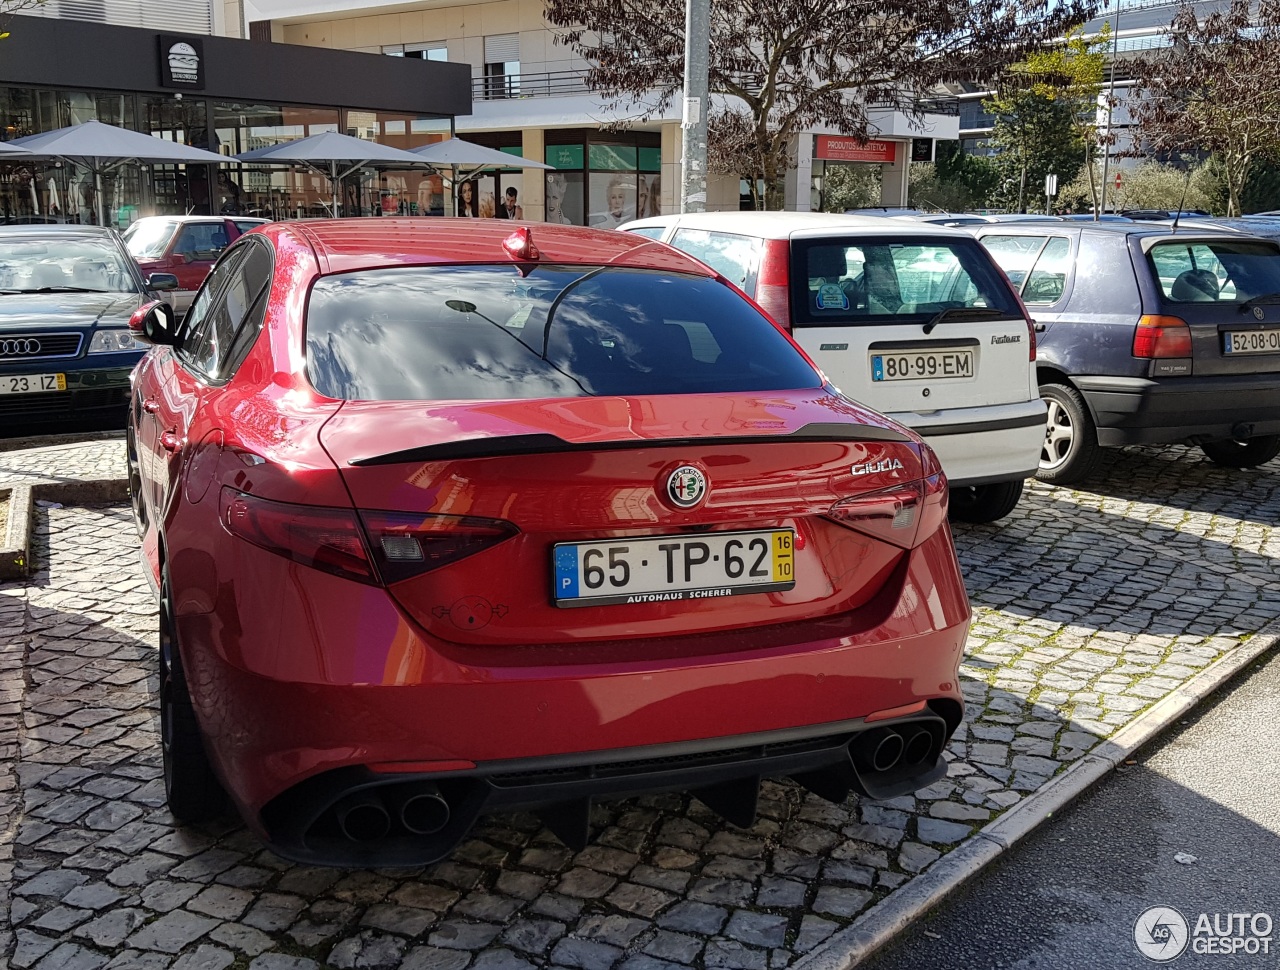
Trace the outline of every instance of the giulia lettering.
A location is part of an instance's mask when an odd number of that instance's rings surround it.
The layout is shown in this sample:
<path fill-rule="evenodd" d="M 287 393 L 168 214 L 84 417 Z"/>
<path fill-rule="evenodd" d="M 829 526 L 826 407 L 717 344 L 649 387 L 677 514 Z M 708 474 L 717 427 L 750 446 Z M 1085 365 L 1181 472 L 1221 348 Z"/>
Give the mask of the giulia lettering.
<path fill-rule="evenodd" d="M 893 471 L 902 470 L 904 466 L 899 459 L 884 459 L 880 461 L 851 465 L 851 475 L 858 476 L 886 471 Z"/>

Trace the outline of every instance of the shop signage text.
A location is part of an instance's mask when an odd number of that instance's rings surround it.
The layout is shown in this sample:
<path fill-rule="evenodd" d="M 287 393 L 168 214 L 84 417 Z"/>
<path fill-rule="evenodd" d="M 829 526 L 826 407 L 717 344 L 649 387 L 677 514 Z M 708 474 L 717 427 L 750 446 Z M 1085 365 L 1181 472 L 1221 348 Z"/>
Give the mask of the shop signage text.
<path fill-rule="evenodd" d="M 896 143 L 891 141 L 873 140 L 863 143 L 851 137 L 824 135 L 817 135 L 815 141 L 815 158 L 824 160 L 886 163 L 894 163 Z"/>

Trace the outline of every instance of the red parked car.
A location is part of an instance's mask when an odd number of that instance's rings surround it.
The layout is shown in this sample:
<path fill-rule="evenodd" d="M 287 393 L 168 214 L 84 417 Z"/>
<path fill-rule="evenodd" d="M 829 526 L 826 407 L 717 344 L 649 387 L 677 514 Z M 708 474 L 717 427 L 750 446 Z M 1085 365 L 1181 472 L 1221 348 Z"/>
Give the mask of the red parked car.
<path fill-rule="evenodd" d="M 179 316 L 186 312 L 195 294 L 223 250 L 242 234 L 269 221 L 264 219 L 243 217 L 165 215 L 144 217 L 133 222 L 123 233 L 124 243 L 140 266 L 145 277 L 156 272 L 170 273 L 178 277 L 180 287 L 165 297 Z"/>
<path fill-rule="evenodd" d="M 946 518 L 946 479 L 920 437 L 838 394 L 757 307 L 701 262 L 639 236 L 561 226 L 385 219 L 276 223 L 238 239 L 218 262 L 180 327 L 162 303 L 135 314 L 134 329 L 156 345 L 137 368 L 129 435 L 130 474 L 146 561 L 160 598 L 160 674 L 165 776 L 170 807 L 180 819 L 209 814 L 222 786 L 255 832 L 282 857 L 324 865 L 416 866 L 446 856 L 483 812 L 534 808 L 568 845 L 585 844 L 591 799 L 687 789 L 737 825 L 752 823 L 760 777 L 786 776 L 832 800 L 856 790 L 883 798 L 927 785 L 946 772 L 941 750 L 963 716 L 956 672 L 971 615 Z"/>

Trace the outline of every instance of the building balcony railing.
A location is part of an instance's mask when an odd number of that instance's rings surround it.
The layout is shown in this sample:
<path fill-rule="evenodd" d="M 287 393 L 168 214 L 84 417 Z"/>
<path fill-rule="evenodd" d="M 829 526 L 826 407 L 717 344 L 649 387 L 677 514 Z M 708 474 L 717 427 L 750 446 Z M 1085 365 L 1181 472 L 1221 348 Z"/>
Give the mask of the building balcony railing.
<path fill-rule="evenodd" d="M 493 101 L 526 98 L 556 97 L 587 94 L 591 92 L 586 84 L 584 71 L 568 70 L 562 71 L 489 76 L 474 78 L 472 84 L 473 101 Z M 917 110 L 923 113 L 956 116 L 960 112 L 959 102 L 952 97 L 916 98 L 913 103 Z M 890 109 L 898 106 L 887 103 L 871 103 L 866 106 L 871 109 Z"/>
<path fill-rule="evenodd" d="M 557 97 L 590 93 L 584 81 L 584 71 L 557 71 L 555 72 L 527 73 L 515 75 L 502 75 L 473 78 L 472 96 L 474 101 L 487 101 L 528 98 Z"/>

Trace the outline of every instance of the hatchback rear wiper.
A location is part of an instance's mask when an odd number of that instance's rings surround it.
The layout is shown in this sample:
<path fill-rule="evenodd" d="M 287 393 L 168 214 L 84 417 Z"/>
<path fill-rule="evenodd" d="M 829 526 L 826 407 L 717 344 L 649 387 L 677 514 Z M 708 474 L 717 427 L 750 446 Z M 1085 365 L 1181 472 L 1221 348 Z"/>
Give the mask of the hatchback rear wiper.
<path fill-rule="evenodd" d="M 1246 312 L 1256 306 L 1263 305 L 1271 305 L 1280 304 L 1280 292 L 1277 292 L 1258 296 L 1242 302 L 1239 306 L 1239 312 Z"/>
<path fill-rule="evenodd" d="M 947 307 L 935 314 L 923 327 L 923 332 L 928 335 L 939 324 L 949 319 L 984 320 L 1015 319 L 1005 311 L 990 307 Z"/>

